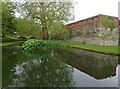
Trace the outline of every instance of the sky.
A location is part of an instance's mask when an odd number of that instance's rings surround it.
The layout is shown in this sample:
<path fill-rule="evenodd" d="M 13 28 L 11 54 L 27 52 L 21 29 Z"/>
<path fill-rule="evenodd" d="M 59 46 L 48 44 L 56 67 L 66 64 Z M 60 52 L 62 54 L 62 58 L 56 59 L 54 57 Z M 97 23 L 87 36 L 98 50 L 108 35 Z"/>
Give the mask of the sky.
<path fill-rule="evenodd" d="M 74 10 L 75 20 L 69 22 L 69 23 L 77 21 L 91 17 L 96 15 L 101 14 L 113 16 L 118 17 L 118 3 L 120 0 L 75 0 L 76 4 L 74 6 Z"/>
<path fill-rule="evenodd" d="M 71 21 L 68 22 L 70 23 L 75 22 L 80 20 L 88 18 L 96 15 L 101 14 L 112 16 L 118 17 L 118 3 L 120 0 L 73 0 L 74 2 L 74 11 L 75 19 Z M 49 0 L 43 0 L 46 1 L 51 1 Z M 65 0 L 59 0 L 62 1 L 67 1 Z M 18 16 L 17 12 L 16 15 Z M 32 0 L 34 1 L 36 1 L 36 0 Z M 31 1 L 33 1 L 31 0 L 29 0 Z"/>

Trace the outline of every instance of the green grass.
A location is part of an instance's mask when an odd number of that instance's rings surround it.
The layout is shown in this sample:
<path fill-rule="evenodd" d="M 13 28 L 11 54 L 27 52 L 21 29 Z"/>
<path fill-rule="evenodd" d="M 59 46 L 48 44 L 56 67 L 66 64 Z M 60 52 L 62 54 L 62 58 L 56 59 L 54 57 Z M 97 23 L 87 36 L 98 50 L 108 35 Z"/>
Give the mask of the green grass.
<path fill-rule="evenodd" d="M 8 46 L 13 45 L 24 42 L 25 41 L 18 41 L 14 42 L 6 42 L 0 43 L 0 46 L 5 47 L 3 46 Z"/>
<path fill-rule="evenodd" d="M 76 43 L 71 45 L 70 46 L 70 47 L 75 48 L 77 48 L 91 51 L 102 53 L 109 54 L 113 54 L 117 55 L 120 54 L 120 51 L 119 53 L 120 46 L 104 46 L 91 44 L 84 44 Z"/>
<path fill-rule="evenodd" d="M 9 36 L 5 35 L 4 36 L 0 35 L 1 36 L 0 39 L 0 46 L 8 46 L 16 44 L 23 42 L 25 42 L 20 40 L 20 39 Z"/>
<path fill-rule="evenodd" d="M 3 36 L 5 37 L 0 38 L 1 41 L 2 39 L 2 42 L 8 42 L 15 41 L 19 41 L 19 39 L 13 37 L 7 36 Z"/>
<path fill-rule="evenodd" d="M 52 41 L 54 40 L 50 41 L 54 43 L 57 45 L 59 46 L 57 47 L 69 47 L 81 49 L 91 51 L 102 53 L 107 54 L 120 55 L 120 46 L 104 46 L 100 45 L 88 44 L 84 44 L 77 42 L 63 41 Z M 0 46 L 7 46 L 17 44 L 22 41 L 9 41 L 11 42 L 6 42 L 0 43 Z"/>
<path fill-rule="evenodd" d="M 57 44 L 61 45 L 59 46 L 70 47 L 80 49 L 91 51 L 96 52 L 107 54 L 120 55 L 120 46 L 115 45 L 117 46 L 106 46 L 91 44 L 83 44 L 79 42 L 75 42 L 65 41 L 54 41 L 58 43 Z"/>

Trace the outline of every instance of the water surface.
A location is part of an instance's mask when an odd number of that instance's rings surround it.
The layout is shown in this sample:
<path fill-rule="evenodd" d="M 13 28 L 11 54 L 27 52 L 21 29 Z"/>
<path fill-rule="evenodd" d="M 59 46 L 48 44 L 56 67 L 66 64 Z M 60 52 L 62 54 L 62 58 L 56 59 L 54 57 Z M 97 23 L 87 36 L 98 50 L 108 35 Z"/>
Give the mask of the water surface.
<path fill-rule="evenodd" d="M 3 53 L 2 58 L 3 56 L 2 64 L 3 68 L 2 70 L 3 80 L 2 78 L 3 87 L 118 87 L 118 56 L 108 55 L 101 54 L 87 51 L 85 51 L 78 49 L 67 48 L 61 49 L 56 49 L 51 51 L 45 52 L 33 53 L 31 54 L 22 52 L 22 51 L 18 45 L 14 45 L 16 46 L 3 47 Z"/>

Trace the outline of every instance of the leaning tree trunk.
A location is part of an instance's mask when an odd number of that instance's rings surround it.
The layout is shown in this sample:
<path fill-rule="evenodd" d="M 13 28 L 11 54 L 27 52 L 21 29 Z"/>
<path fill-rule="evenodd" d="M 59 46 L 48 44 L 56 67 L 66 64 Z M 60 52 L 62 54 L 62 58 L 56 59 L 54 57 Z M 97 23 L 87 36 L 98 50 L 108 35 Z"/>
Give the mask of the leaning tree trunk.
<path fill-rule="evenodd" d="M 42 28 L 43 34 L 43 38 L 42 36 L 43 40 L 48 40 L 48 32 L 46 27 L 44 25 Z"/>

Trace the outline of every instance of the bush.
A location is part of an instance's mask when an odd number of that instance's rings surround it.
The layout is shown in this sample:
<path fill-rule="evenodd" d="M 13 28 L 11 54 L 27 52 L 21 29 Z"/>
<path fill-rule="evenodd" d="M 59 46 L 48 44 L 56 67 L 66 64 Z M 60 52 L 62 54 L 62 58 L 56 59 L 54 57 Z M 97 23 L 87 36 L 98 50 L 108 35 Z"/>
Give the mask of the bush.
<path fill-rule="evenodd" d="M 0 37 L 6 37 L 6 35 L 4 34 L 0 34 Z"/>
<path fill-rule="evenodd" d="M 50 50 L 54 47 L 52 42 L 50 41 L 42 40 L 38 40 L 33 39 L 29 40 L 22 44 L 22 46 L 21 46 L 24 51 L 26 52 L 30 52 L 41 51 L 46 51 Z"/>

